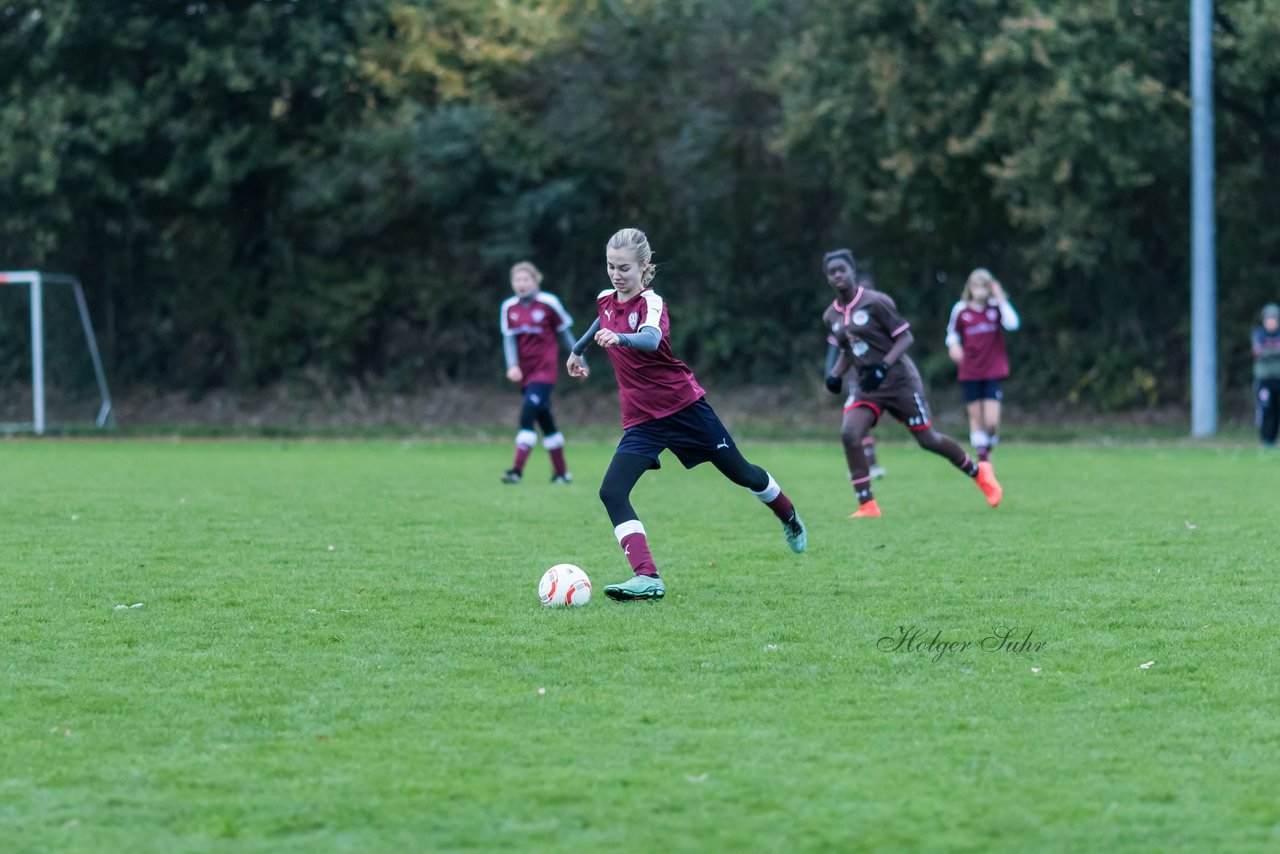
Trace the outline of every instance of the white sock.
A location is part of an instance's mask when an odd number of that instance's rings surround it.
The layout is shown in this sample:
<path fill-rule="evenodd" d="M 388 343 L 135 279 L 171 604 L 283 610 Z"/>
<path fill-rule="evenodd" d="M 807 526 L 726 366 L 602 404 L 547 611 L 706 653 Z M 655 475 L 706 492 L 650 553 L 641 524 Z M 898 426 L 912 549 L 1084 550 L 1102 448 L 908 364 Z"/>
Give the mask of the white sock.
<path fill-rule="evenodd" d="M 780 487 L 775 480 L 772 475 L 767 473 L 768 477 L 768 482 L 764 489 L 758 492 L 753 490 L 749 490 L 763 503 L 767 503 L 774 500 L 781 492 Z"/>

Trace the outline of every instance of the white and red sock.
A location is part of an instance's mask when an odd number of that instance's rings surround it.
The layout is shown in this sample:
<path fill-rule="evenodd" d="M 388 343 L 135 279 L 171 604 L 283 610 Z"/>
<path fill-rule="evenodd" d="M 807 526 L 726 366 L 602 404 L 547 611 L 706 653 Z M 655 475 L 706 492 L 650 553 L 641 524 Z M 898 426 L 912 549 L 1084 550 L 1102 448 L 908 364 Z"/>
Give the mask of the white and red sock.
<path fill-rule="evenodd" d="M 532 448 L 537 443 L 537 435 L 534 431 L 521 429 L 517 434 L 515 440 L 515 453 L 512 467 L 515 472 L 522 472 Z"/>
<path fill-rule="evenodd" d="M 768 475 L 768 483 L 764 489 L 760 491 L 751 490 L 752 494 L 756 496 L 760 501 L 768 506 L 779 519 L 785 522 L 791 520 L 795 514 L 795 510 L 791 501 L 782 491 L 772 475 Z"/>
<path fill-rule="evenodd" d="M 565 439 L 562 433 L 557 432 L 544 437 L 543 444 L 548 452 L 552 463 L 554 475 L 558 477 L 567 474 L 567 466 L 565 461 L 564 450 Z"/>
<path fill-rule="evenodd" d="M 639 520 L 631 520 L 615 526 L 615 536 L 635 574 L 658 577 L 658 571 L 648 546 L 646 533 L 642 524 Z"/>

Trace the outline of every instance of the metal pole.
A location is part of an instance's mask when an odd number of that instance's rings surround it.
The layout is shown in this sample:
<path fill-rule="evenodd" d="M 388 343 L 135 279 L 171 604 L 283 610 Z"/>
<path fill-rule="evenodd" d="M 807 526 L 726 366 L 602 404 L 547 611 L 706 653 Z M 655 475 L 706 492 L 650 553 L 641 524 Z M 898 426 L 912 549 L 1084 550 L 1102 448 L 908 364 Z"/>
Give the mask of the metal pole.
<path fill-rule="evenodd" d="M 79 313 L 89 350 L 101 399 L 101 406 L 95 424 L 100 428 L 114 421 L 110 396 L 104 371 L 82 286 L 77 279 L 71 278 L 69 282 L 72 285 Z"/>
<path fill-rule="evenodd" d="M 1214 201 L 1215 165 L 1213 119 L 1212 0 L 1191 0 L 1192 188 L 1192 231 L 1191 370 L 1192 436 L 1207 437 L 1216 433 L 1218 416 L 1217 381 L 1215 216 Z"/>
<path fill-rule="evenodd" d="M 44 336 L 42 306 L 42 277 L 37 273 L 30 283 L 30 311 L 32 364 L 33 428 L 36 435 L 43 435 L 45 431 L 44 348 Z"/>

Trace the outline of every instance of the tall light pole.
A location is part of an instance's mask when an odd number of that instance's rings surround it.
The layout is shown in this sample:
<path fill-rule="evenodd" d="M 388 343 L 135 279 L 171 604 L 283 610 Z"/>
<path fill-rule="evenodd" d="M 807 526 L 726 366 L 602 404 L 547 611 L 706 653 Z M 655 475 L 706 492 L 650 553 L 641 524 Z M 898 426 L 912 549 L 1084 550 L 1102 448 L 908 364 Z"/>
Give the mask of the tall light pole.
<path fill-rule="evenodd" d="M 1212 0 L 1191 0 L 1192 179 L 1191 384 L 1192 412 L 1192 436 L 1204 437 L 1216 434 L 1218 417 L 1217 378 L 1215 208 L 1214 133 L 1213 129 Z"/>

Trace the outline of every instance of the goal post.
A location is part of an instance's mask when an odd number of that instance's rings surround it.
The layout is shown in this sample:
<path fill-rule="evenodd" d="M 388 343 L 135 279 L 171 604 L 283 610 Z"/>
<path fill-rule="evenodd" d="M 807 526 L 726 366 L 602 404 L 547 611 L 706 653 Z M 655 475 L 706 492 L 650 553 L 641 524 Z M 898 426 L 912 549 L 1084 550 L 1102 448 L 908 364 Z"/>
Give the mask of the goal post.
<path fill-rule="evenodd" d="M 18 429 L 31 429 L 36 435 L 44 435 L 47 427 L 46 419 L 44 289 L 46 285 L 69 287 L 72 291 L 94 372 L 100 399 L 100 405 L 94 424 L 100 428 L 116 425 L 107 382 L 82 285 L 78 279 L 70 275 L 35 271 L 0 271 L 0 287 L 27 286 L 30 311 L 32 422 L 15 425 Z"/>

